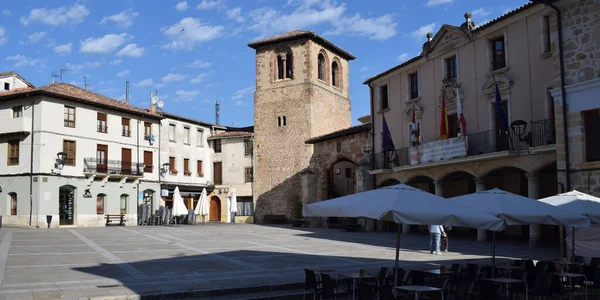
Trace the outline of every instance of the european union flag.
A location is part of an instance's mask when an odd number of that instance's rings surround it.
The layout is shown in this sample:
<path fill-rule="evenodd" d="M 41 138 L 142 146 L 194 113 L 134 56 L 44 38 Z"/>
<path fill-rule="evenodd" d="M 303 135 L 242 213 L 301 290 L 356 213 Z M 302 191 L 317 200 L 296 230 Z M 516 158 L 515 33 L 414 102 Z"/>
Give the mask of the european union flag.
<path fill-rule="evenodd" d="M 392 139 L 391 134 L 386 121 L 385 117 L 382 115 L 383 119 L 382 146 L 382 150 L 385 151 L 391 150 L 395 150 L 395 147 Z"/>

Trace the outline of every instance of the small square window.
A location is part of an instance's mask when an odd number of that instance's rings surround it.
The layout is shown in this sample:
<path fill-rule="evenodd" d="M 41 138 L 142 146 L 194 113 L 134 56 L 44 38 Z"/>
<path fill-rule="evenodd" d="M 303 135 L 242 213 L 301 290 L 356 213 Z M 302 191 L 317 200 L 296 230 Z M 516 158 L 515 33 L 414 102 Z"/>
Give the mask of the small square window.
<path fill-rule="evenodd" d="M 253 182 L 253 168 L 245 168 L 245 182 Z"/>
<path fill-rule="evenodd" d="M 10 83 L 6 82 L 4 84 L 4 90 L 8 91 L 9 89 L 10 91 Z"/>
<path fill-rule="evenodd" d="M 13 119 L 14 118 L 21 118 L 23 115 L 23 106 L 16 106 L 12 108 Z"/>
<path fill-rule="evenodd" d="M 221 140 L 219 139 L 217 139 L 213 141 L 214 151 L 216 153 L 221 153 L 222 149 L 221 148 Z"/>

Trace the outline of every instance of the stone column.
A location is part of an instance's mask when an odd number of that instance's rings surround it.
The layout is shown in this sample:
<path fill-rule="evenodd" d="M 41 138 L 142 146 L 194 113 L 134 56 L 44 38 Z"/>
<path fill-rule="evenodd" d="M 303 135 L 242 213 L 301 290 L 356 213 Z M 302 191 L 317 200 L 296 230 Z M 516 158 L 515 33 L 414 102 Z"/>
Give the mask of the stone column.
<path fill-rule="evenodd" d="M 539 178 L 537 173 L 527 173 L 528 185 L 528 197 L 537 200 L 539 197 Z M 529 240 L 529 247 L 535 247 L 537 243 L 540 238 L 541 230 L 541 225 L 529 225 L 529 232 L 530 235 Z"/>
<path fill-rule="evenodd" d="M 434 181 L 435 191 L 435 195 L 436 195 L 440 197 L 444 197 L 443 188 L 443 184 L 441 180 L 436 180 L 438 181 Z"/>
<path fill-rule="evenodd" d="M 480 192 L 485 190 L 485 187 L 483 178 L 474 178 L 476 188 L 476 192 Z M 477 229 L 477 241 L 485 241 L 487 238 L 487 230 Z"/>

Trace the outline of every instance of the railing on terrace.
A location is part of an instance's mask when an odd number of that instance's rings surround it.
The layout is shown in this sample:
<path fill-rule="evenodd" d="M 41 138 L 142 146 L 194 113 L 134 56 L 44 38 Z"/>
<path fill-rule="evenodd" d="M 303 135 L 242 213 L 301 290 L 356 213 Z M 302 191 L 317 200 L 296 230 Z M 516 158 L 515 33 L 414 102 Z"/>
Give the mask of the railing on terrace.
<path fill-rule="evenodd" d="M 512 128 L 505 130 L 497 129 L 468 134 L 466 137 L 466 145 L 467 151 L 466 156 L 473 156 L 511 150 L 512 151 L 527 150 L 531 147 L 537 147 L 541 146 L 552 145 L 556 143 L 556 136 L 554 118 L 530 122 L 530 132 L 519 137 Z M 380 152 L 373 155 L 375 165 L 375 169 L 390 169 L 411 164 L 410 155 L 410 147 Z"/>
<path fill-rule="evenodd" d="M 88 173 L 109 174 L 121 175 L 142 176 L 144 171 L 144 165 L 141 163 L 135 163 L 123 161 L 115 160 L 99 160 L 95 158 L 84 158 L 84 173 Z"/>
<path fill-rule="evenodd" d="M 395 167 L 400 167 L 406 165 L 410 165 L 410 160 L 409 156 L 410 148 L 402 148 L 394 150 L 390 150 L 374 154 L 375 169 L 391 169 Z"/>

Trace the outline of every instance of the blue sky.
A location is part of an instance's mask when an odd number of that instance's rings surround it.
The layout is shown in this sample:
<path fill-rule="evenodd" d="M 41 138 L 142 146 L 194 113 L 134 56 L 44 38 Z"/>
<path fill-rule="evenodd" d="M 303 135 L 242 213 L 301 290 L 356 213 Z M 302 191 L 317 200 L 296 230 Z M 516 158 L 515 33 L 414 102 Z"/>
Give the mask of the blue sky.
<path fill-rule="evenodd" d="M 145 0 L 49 0 L 25 1 L 0 8 L 0 72 L 14 70 L 38 87 L 51 83 L 53 71 L 58 74 L 61 65 L 68 70 L 63 76 L 63 81 L 83 87 L 84 75 L 91 90 L 124 101 L 126 80 L 130 81 L 130 99 L 135 106 L 148 107 L 150 91 L 158 90 L 166 111 L 214 123 L 214 100 L 221 100 L 221 125 L 247 126 L 253 124 L 253 99 L 255 67 L 254 50 L 246 46 L 251 41 L 296 29 L 312 30 L 358 57 L 350 65 L 350 92 L 353 124 L 357 124 L 356 118 L 369 113 L 369 90 L 362 82 L 367 78 L 392 67 L 418 54 L 428 31 L 435 32 L 443 24 L 461 25 L 466 11 L 472 12 L 474 21 L 481 24 L 523 4 L 527 0 L 366 0 L 260 0 L 256 1 L 228 0 L 149 1 Z"/>

